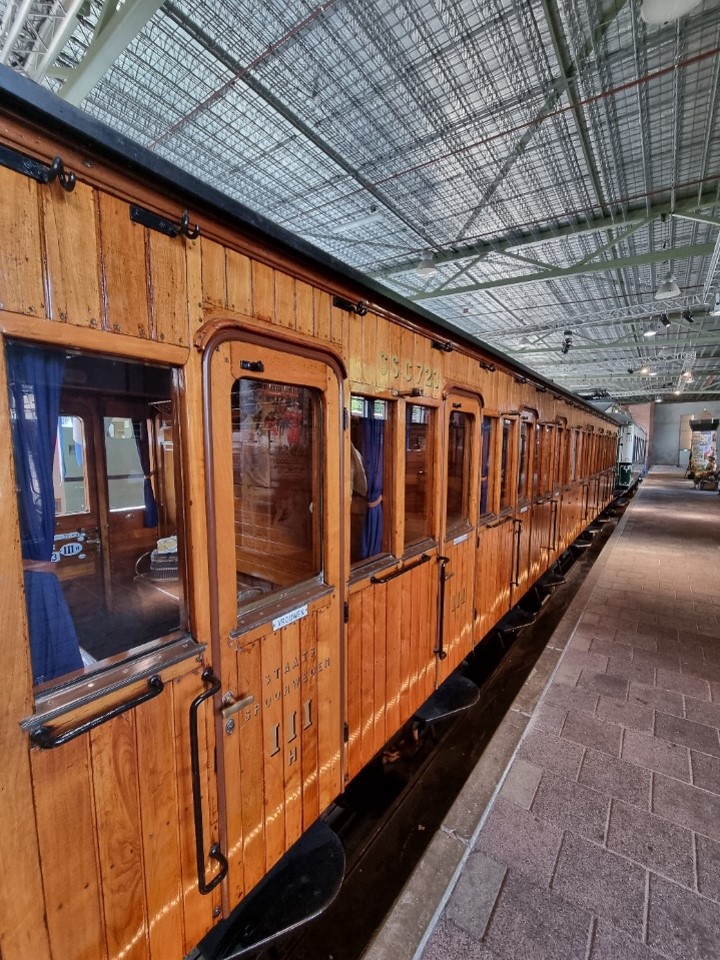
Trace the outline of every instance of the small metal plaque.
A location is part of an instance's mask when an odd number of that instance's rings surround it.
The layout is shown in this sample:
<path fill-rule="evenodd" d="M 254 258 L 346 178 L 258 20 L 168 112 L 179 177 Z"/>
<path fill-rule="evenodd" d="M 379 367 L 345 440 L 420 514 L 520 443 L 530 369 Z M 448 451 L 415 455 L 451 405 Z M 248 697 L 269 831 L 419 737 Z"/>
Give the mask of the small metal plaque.
<path fill-rule="evenodd" d="M 306 617 L 308 613 L 308 605 L 305 604 L 293 610 L 276 618 L 272 621 L 272 628 L 274 632 Z"/>

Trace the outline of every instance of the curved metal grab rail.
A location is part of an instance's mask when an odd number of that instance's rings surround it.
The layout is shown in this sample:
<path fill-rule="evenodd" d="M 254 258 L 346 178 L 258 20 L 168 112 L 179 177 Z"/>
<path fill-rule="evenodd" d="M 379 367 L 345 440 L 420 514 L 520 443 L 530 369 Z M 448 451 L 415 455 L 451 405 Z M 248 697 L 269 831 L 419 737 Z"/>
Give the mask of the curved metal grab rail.
<path fill-rule="evenodd" d="M 124 713 L 157 696 L 164 690 L 164 684 L 159 675 L 152 675 L 148 681 L 148 690 L 141 694 L 92 717 L 83 723 L 56 735 L 52 726 L 41 726 L 30 733 L 30 739 L 33 744 L 43 749 L 52 749 L 60 746 L 119 716 Z"/>
<path fill-rule="evenodd" d="M 228 870 L 228 862 L 217 843 L 212 844 L 208 852 L 208 857 L 220 865 L 219 871 L 208 884 L 205 878 L 205 864 L 202 805 L 197 716 L 200 705 L 220 690 L 221 682 L 213 673 L 211 667 L 206 667 L 201 676 L 202 681 L 211 686 L 192 701 L 190 708 L 190 733 L 193 804 L 196 850 L 196 858 L 199 892 L 204 895 L 210 893 L 226 877 Z"/>
<path fill-rule="evenodd" d="M 432 558 L 429 554 L 422 554 L 422 555 L 417 563 L 399 568 L 387 576 L 382 578 L 374 576 L 370 578 L 370 582 L 374 584 L 384 584 L 404 574 L 413 570 L 427 562 Z"/>

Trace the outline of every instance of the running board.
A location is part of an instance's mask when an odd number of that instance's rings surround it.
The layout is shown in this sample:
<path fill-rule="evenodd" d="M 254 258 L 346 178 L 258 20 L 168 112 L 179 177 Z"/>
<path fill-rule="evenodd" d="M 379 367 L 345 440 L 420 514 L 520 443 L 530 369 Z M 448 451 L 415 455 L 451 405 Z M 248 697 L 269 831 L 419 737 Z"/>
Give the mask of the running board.
<path fill-rule="evenodd" d="M 341 887 L 345 871 L 345 853 L 339 838 L 324 822 L 318 821 L 293 845 L 275 866 L 235 909 L 226 920 L 222 921 L 197 945 L 196 960 L 240 960 L 258 952 L 282 937 L 293 932 L 322 913 L 333 902 Z"/>
<path fill-rule="evenodd" d="M 479 699 L 480 691 L 476 684 L 466 677 L 459 674 L 453 674 L 445 680 L 421 706 L 413 715 L 413 719 L 427 726 L 466 710 L 473 706 Z"/>

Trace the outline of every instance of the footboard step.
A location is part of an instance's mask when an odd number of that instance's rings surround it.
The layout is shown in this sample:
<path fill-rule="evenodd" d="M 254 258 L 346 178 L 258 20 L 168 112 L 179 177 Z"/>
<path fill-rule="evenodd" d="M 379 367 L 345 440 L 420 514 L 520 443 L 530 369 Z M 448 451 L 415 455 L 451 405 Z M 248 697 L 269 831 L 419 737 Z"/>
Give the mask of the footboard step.
<path fill-rule="evenodd" d="M 480 692 L 476 684 L 463 675 L 453 674 L 445 680 L 421 706 L 414 714 L 413 719 L 425 725 L 429 725 L 468 709 L 478 701 Z"/>
<path fill-rule="evenodd" d="M 536 615 L 518 606 L 516 606 L 503 616 L 496 626 L 496 631 L 502 635 L 512 634 L 520 630 L 534 622 Z"/>
<path fill-rule="evenodd" d="M 250 956 L 318 916 L 333 902 L 341 887 L 345 870 L 345 853 L 339 838 L 324 822 L 317 822 L 295 843 L 275 866 L 235 909 L 230 915 L 210 932 L 197 947 L 197 960 L 239 960 Z"/>

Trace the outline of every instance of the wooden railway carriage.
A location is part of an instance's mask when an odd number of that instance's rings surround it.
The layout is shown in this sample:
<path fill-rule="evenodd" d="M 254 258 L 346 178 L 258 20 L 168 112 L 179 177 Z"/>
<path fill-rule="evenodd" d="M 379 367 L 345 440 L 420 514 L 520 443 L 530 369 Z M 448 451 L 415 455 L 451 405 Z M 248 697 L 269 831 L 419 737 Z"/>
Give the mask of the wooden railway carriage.
<path fill-rule="evenodd" d="M 337 266 L 298 252 L 248 214 L 107 131 L 2 69 L 6 104 L 0 127 L 0 365 L 3 681 L 0 734 L 3 756 L 0 939 L 2 960 L 174 960 L 183 956 L 254 887 L 373 756 L 613 497 L 616 426 L 573 398 L 341 273 Z"/>

